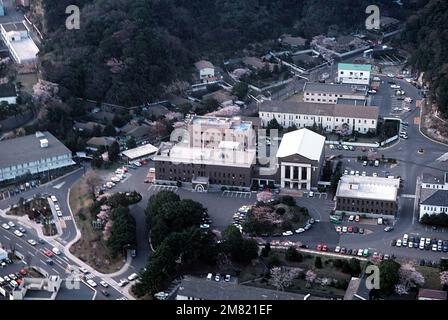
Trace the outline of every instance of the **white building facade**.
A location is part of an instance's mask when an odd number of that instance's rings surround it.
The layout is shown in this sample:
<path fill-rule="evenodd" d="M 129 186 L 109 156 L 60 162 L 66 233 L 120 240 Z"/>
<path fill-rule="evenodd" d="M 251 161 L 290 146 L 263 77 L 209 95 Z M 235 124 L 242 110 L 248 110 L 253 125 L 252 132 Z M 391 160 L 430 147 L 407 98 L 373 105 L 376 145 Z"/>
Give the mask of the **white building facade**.
<path fill-rule="evenodd" d="M 315 83 L 306 83 L 304 87 L 303 100 L 304 102 L 317 103 L 325 103 L 336 104 L 338 101 L 338 99 L 361 100 L 366 100 L 367 90 L 367 86 L 361 86 L 346 84 L 337 84 Z"/>
<path fill-rule="evenodd" d="M 370 85 L 371 66 L 372 65 L 362 64 L 338 63 L 338 82 L 345 84 L 349 84 Z"/>
<path fill-rule="evenodd" d="M 315 125 L 322 128 L 328 132 L 343 130 L 350 132 L 354 131 L 365 134 L 369 132 L 375 132 L 377 127 L 379 111 L 377 107 L 371 107 L 347 105 L 340 105 L 316 103 L 288 102 L 268 101 L 260 105 L 259 112 L 262 127 L 266 127 L 270 121 L 275 118 L 280 125 L 285 128 L 291 127 L 295 125 L 298 128 L 312 127 Z"/>

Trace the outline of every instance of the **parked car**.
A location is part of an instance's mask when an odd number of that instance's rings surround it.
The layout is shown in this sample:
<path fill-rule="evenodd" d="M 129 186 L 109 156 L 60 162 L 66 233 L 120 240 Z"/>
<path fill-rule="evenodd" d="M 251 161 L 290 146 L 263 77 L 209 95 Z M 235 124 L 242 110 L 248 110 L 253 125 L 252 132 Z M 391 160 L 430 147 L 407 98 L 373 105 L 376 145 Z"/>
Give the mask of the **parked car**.
<path fill-rule="evenodd" d="M 91 279 L 88 279 L 87 282 L 90 286 L 95 287 L 97 286 L 96 282 Z"/>
<path fill-rule="evenodd" d="M 38 243 L 34 240 L 32 239 L 30 239 L 26 241 L 31 245 L 34 246 Z"/>
<path fill-rule="evenodd" d="M 359 228 L 359 232 L 360 234 L 364 234 L 364 228 Z"/>
<path fill-rule="evenodd" d="M 396 241 L 396 245 L 397 247 L 401 247 L 402 245 L 402 241 L 403 240 L 399 239 Z"/>
<path fill-rule="evenodd" d="M 347 232 L 347 226 L 343 226 L 342 228 L 342 232 L 345 233 Z"/>
<path fill-rule="evenodd" d="M 100 280 L 100 285 L 104 287 L 105 288 L 109 287 L 109 284 L 107 283 L 103 280 L 101 282 Z"/>
<path fill-rule="evenodd" d="M 347 228 L 347 232 L 352 233 L 353 231 L 353 227 L 352 226 L 348 226 Z"/>
<path fill-rule="evenodd" d="M 327 245 L 323 245 L 322 247 L 322 251 L 328 251 L 328 249 Z"/>
<path fill-rule="evenodd" d="M 15 224 L 11 221 L 9 221 L 8 224 L 10 227 L 15 227 Z"/>
<path fill-rule="evenodd" d="M 394 228 L 392 226 L 388 226 L 384 228 L 384 230 L 385 232 L 389 232 L 393 230 Z"/>
<path fill-rule="evenodd" d="M 10 227 L 7 223 L 3 223 L 5 224 L 2 224 L 2 227 L 7 230 L 11 229 L 10 228 Z"/>
<path fill-rule="evenodd" d="M 319 244 L 316 246 L 316 250 L 318 251 L 322 251 L 322 246 L 323 245 Z"/>
<path fill-rule="evenodd" d="M 284 236 L 289 236 L 293 235 L 293 232 L 291 231 L 286 231 L 281 234 Z"/>
<path fill-rule="evenodd" d="M 341 247 L 340 246 L 336 246 L 335 251 L 333 252 L 338 253 L 339 253 L 341 249 Z"/>

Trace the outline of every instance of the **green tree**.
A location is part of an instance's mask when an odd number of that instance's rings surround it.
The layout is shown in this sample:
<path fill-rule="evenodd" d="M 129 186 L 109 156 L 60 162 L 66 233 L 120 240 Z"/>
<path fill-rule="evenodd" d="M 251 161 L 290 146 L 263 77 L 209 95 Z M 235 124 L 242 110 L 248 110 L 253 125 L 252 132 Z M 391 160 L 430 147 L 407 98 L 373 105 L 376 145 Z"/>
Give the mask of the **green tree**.
<path fill-rule="evenodd" d="M 399 283 L 399 274 L 400 264 L 393 260 L 385 260 L 380 263 L 379 267 L 380 275 L 380 290 L 387 294 L 393 294 L 395 287 L 395 285 Z"/>
<path fill-rule="evenodd" d="M 134 217 L 130 215 L 129 210 L 127 207 L 120 206 L 112 210 L 110 217 L 112 224 L 110 235 L 109 239 L 107 241 L 107 245 L 113 256 L 123 253 L 126 246 L 131 246 L 131 247 L 136 245 L 136 223 Z"/>
<path fill-rule="evenodd" d="M 270 243 L 266 243 L 264 247 L 262 248 L 261 252 L 261 256 L 266 258 L 266 256 L 267 258 L 269 254 L 271 250 L 271 248 Z"/>
<path fill-rule="evenodd" d="M 119 158 L 119 154 L 120 150 L 118 142 L 114 141 L 110 147 L 109 148 L 108 153 L 109 161 L 114 162 L 118 160 Z"/>
<path fill-rule="evenodd" d="M 281 262 L 279 257 L 277 253 L 275 251 L 271 251 L 268 256 L 267 260 L 267 264 L 268 268 L 273 268 L 271 267 L 279 266 Z"/>
<path fill-rule="evenodd" d="M 239 229 L 232 225 L 230 225 L 223 231 L 222 235 L 223 241 L 222 246 L 223 252 L 230 255 L 231 259 L 235 261 L 243 264 L 247 264 L 258 256 L 258 248 L 257 244 L 254 240 L 248 239 L 243 238 Z"/>
<path fill-rule="evenodd" d="M 109 124 L 105 126 L 102 133 L 103 136 L 113 137 L 116 136 L 117 133 L 115 127 L 113 125 Z"/>
<path fill-rule="evenodd" d="M 137 144 L 135 139 L 132 135 L 131 137 L 129 137 L 126 143 L 126 147 L 129 149 L 132 149 L 137 147 Z"/>
<path fill-rule="evenodd" d="M 248 86 L 246 83 L 242 82 L 239 82 L 235 84 L 232 89 L 232 93 L 238 97 L 240 99 L 244 99 L 246 96 L 248 92 Z"/>
<path fill-rule="evenodd" d="M 280 131 L 282 131 L 283 128 L 282 127 L 278 122 L 276 118 L 274 118 L 268 122 L 267 127 L 268 130 L 272 130 L 274 129 Z"/>

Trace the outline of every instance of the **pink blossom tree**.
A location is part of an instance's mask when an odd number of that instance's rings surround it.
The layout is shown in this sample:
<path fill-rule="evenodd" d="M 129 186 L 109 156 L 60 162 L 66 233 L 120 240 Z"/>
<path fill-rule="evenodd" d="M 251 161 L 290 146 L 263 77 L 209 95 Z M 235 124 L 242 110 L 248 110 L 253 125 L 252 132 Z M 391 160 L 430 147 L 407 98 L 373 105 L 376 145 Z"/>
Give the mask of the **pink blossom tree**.
<path fill-rule="evenodd" d="M 267 202 L 267 201 L 272 199 L 273 195 L 271 192 L 267 191 L 262 191 L 264 192 L 259 192 L 257 195 L 257 201 L 263 202 Z"/>
<path fill-rule="evenodd" d="M 414 265 L 411 261 L 406 263 L 402 264 L 399 270 L 399 283 L 395 287 L 396 293 L 401 295 L 408 294 L 410 289 L 417 287 L 415 286 L 420 286 L 424 284 L 425 280 L 422 274 L 416 270 Z"/>
<path fill-rule="evenodd" d="M 313 270 L 309 269 L 306 273 L 305 275 L 305 279 L 307 283 L 312 284 L 316 280 L 317 276 L 316 274 Z"/>
<path fill-rule="evenodd" d="M 271 278 L 269 280 L 270 284 L 274 286 L 277 290 L 283 290 L 291 286 L 294 279 L 298 276 L 299 272 L 299 270 L 295 268 L 287 268 L 275 267 L 270 270 L 270 274 Z"/>
<path fill-rule="evenodd" d="M 448 285 L 448 271 L 444 271 L 440 273 L 440 278 L 441 284 L 445 286 L 446 285 Z"/>

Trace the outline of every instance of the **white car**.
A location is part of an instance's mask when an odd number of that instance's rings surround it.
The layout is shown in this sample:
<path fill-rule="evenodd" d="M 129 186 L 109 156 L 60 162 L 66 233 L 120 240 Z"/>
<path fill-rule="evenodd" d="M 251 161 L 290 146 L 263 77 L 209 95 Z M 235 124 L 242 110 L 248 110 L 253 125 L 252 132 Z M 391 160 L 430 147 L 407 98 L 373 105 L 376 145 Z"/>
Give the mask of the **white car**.
<path fill-rule="evenodd" d="M 128 285 L 129 281 L 125 279 L 121 279 L 119 283 L 118 284 L 119 287 L 124 287 L 127 283 Z"/>
<path fill-rule="evenodd" d="M 368 93 L 371 94 L 375 94 L 378 92 L 376 90 L 372 89 L 373 90 L 369 90 Z"/>
<path fill-rule="evenodd" d="M 365 176 L 364 177 L 366 176 L 366 171 L 362 171 L 361 176 Z"/>
<path fill-rule="evenodd" d="M 51 199 L 53 202 L 57 202 L 57 198 L 53 195 L 52 194 Z"/>
<path fill-rule="evenodd" d="M 100 280 L 100 285 L 104 287 L 105 288 L 109 287 L 109 284 L 107 283 L 103 280 L 101 282 Z"/>
<path fill-rule="evenodd" d="M 400 239 L 398 239 L 396 243 L 396 244 L 397 247 L 401 247 L 402 245 L 402 240 Z"/>
<path fill-rule="evenodd" d="M 286 231 L 281 234 L 284 236 L 289 236 L 293 235 L 293 232 L 291 231 Z"/>
<path fill-rule="evenodd" d="M 309 191 L 308 196 L 309 197 L 313 197 L 314 196 L 314 192 L 313 191 Z"/>
<path fill-rule="evenodd" d="M 395 89 L 400 89 L 401 87 L 399 85 L 393 84 L 390 86 L 390 88 Z"/>
<path fill-rule="evenodd" d="M 359 249 L 357 254 L 358 256 L 362 256 L 363 254 L 364 249 L 363 251 L 363 249 Z"/>
<path fill-rule="evenodd" d="M 347 145 L 343 145 L 343 149 L 345 150 L 349 150 L 349 147 Z"/>
<path fill-rule="evenodd" d="M 347 232 L 347 226 L 343 226 L 342 228 L 342 232 L 345 233 Z"/>
<path fill-rule="evenodd" d="M 437 246 L 438 245 L 434 244 L 432 246 L 432 251 L 437 251 Z"/>
<path fill-rule="evenodd" d="M 131 274 L 129 277 L 128 275 L 128 280 L 131 281 L 133 281 L 137 279 L 138 278 L 138 274 L 136 273 Z"/>
<path fill-rule="evenodd" d="M 351 170 L 350 173 L 350 175 L 355 175 L 355 171 L 353 170 Z"/>
<path fill-rule="evenodd" d="M 329 145 L 329 148 L 332 150 L 335 148 L 334 145 Z"/>
<path fill-rule="evenodd" d="M 7 223 L 3 223 L 5 224 L 2 224 L 2 227 L 7 230 L 11 229 L 10 228 L 10 227 Z"/>
<path fill-rule="evenodd" d="M 9 221 L 8 224 L 10 227 L 15 227 L 15 224 L 11 221 Z"/>
<path fill-rule="evenodd" d="M 372 175 L 373 177 L 377 177 L 378 175 L 375 171 Z"/>
<path fill-rule="evenodd" d="M 389 73 L 386 75 L 390 78 L 394 78 L 394 74 L 390 73 Z"/>
<path fill-rule="evenodd" d="M 87 274 L 89 272 L 86 268 L 80 267 L 79 269 L 83 274 Z"/>
<path fill-rule="evenodd" d="M 34 246 L 38 243 L 34 240 L 32 239 L 30 239 L 26 241 L 31 245 Z"/>
<path fill-rule="evenodd" d="M 14 233 L 16 236 L 21 237 L 23 236 L 23 233 L 18 230 L 15 230 Z"/>
<path fill-rule="evenodd" d="M 344 175 L 348 175 L 349 174 L 348 170 L 344 170 Z"/>
<path fill-rule="evenodd" d="M 60 211 L 60 209 L 59 205 L 55 204 L 54 206 L 56 211 Z"/>
<path fill-rule="evenodd" d="M 57 255 L 60 255 L 61 253 L 59 249 L 55 247 L 52 249 L 52 252 Z"/>
<path fill-rule="evenodd" d="M 58 210 L 56 212 L 58 217 L 62 217 L 63 216 L 62 211 Z"/>
<path fill-rule="evenodd" d="M 339 253 L 341 249 L 340 245 L 339 247 L 338 245 L 335 249 L 335 253 Z"/>
<path fill-rule="evenodd" d="M 88 279 L 87 282 L 90 286 L 95 287 L 97 286 L 96 282 L 91 279 Z"/>
<path fill-rule="evenodd" d="M 305 229 L 304 228 L 300 228 L 294 231 L 298 234 L 305 232 Z"/>
<path fill-rule="evenodd" d="M 355 217 L 354 215 L 350 215 L 348 219 L 348 221 L 353 221 Z"/>
<path fill-rule="evenodd" d="M 356 177 L 357 176 L 361 175 L 360 174 L 360 173 L 357 169 L 355 172 Z"/>

